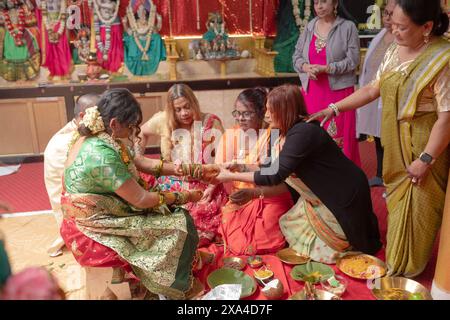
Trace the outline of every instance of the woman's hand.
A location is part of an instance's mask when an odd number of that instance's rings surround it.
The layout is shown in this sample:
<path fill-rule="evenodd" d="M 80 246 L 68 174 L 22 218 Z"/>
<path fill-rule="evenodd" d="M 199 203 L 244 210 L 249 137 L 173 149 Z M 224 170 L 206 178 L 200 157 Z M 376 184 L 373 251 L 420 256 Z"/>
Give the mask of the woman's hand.
<path fill-rule="evenodd" d="M 228 182 L 233 180 L 232 176 L 232 172 L 229 171 L 229 170 L 222 167 L 219 174 L 213 179 L 209 182 L 212 184 L 216 184 L 215 185 L 222 183 Z"/>
<path fill-rule="evenodd" d="M 189 197 L 188 202 L 199 202 L 201 198 L 202 200 L 203 195 L 203 191 L 199 190 L 191 190 L 193 191 L 189 191 Z"/>
<path fill-rule="evenodd" d="M 406 170 L 407 170 L 409 178 L 411 178 L 412 183 L 415 184 L 420 185 L 422 182 L 426 177 L 431 166 L 430 165 L 425 163 L 419 159 L 417 159 L 412 162 L 410 166 L 408 166 Z"/>
<path fill-rule="evenodd" d="M 207 203 L 211 202 L 216 186 L 217 185 L 209 185 L 205 190 L 203 194 L 203 196 L 200 200 L 199 203 Z"/>
<path fill-rule="evenodd" d="M 315 113 L 309 116 L 306 122 L 310 122 L 317 119 L 323 118 L 323 119 L 320 124 L 323 127 L 324 124 L 333 117 L 335 116 L 335 115 L 334 111 L 330 108 L 325 108 L 325 109 Z"/>
<path fill-rule="evenodd" d="M 308 77 L 313 80 L 317 80 L 317 75 L 319 72 L 319 71 L 315 65 L 305 64 L 307 63 L 303 64 L 302 68 L 305 73 L 307 73 Z"/>
<path fill-rule="evenodd" d="M 326 73 L 328 72 L 328 68 L 327 65 L 320 65 L 314 64 L 316 65 L 312 65 L 312 67 L 315 71 L 315 75 L 317 76 L 319 74 Z"/>
<path fill-rule="evenodd" d="M 230 195 L 230 199 L 232 203 L 239 205 L 243 205 L 256 198 L 255 191 L 255 189 L 242 189 L 237 191 Z"/>
<path fill-rule="evenodd" d="M 221 166 L 224 168 L 232 172 L 244 172 L 245 170 L 245 164 L 239 164 L 235 162 L 228 162 L 230 163 L 225 163 Z"/>

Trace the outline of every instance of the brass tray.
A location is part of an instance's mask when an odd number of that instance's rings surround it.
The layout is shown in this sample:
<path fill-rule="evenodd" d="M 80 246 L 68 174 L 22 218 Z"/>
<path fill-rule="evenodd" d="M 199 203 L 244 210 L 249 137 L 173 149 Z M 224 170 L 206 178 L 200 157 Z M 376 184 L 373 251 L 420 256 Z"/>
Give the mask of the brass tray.
<path fill-rule="evenodd" d="M 379 284 L 371 290 L 372 293 L 376 299 L 381 300 L 433 300 L 431 294 L 428 289 L 419 283 L 411 279 L 406 278 L 402 277 L 384 277 L 378 280 Z"/>
<path fill-rule="evenodd" d="M 386 273 L 387 267 L 385 263 L 379 259 L 373 256 L 365 254 L 359 253 L 351 253 L 337 259 L 336 266 L 340 271 L 349 276 L 353 278 L 366 280 L 375 279 L 383 277 Z M 353 263 L 353 266 L 350 266 L 349 263 Z"/>
<path fill-rule="evenodd" d="M 310 259 L 310 257 L 297 253 L 294 249 L 290 248 L 286 248 L 277 252 L 276 255 L 281 261 L 287 264 L 294 265 L 298 265 L 307 263 Z"/>

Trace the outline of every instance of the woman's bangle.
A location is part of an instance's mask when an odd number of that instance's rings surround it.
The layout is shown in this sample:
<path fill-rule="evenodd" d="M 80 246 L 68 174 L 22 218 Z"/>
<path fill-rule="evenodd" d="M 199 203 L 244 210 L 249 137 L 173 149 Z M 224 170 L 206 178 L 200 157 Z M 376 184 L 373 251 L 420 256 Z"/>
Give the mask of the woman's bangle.
<path fill-rule="evenodd" d="M 162 170 L 164 161 L 163 158 L 161 158 L 159 163 L 155 169 L 155 175 L 156 177 L 160 177 Z"/>
<path fill-rule="evenodd" d="M 259 196 L 255 194 L 255 196 L 260 197 L 258 198 L 262 200 L 263 198 L 264 200 L 264 194 L 262 189 L 258 188 L 255 189 L 258 191 L 259 191 Z"/>
<path fill-rule="evenodd" d="M 161 206 L 165 204 L 166 202 L 165 203 L 165 198 L 163 194 L 159 193 L 158 192 L 159 200 L 158 206 Z"/>
<path fill-rule="evenodd" d="M 334 103 L 331 103 L 327 106 L 332 109 L 335 115 L 336 116 L 337 116 L 341 113 L 340 112 L 338 108 Z"/>

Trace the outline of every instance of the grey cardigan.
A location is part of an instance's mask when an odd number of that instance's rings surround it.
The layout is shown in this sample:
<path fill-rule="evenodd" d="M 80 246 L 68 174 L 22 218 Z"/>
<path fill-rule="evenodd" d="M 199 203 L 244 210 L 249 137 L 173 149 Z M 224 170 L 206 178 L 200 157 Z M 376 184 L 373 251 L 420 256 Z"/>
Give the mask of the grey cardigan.
<path fill-rule="evenodd" d="M 357 83 L 355 71 L 360 62 L 360 47 L 358 33 L 357 29 L 353 22 L 337 17 L 328 35 L 326 48 L 327 62 L 330 68 L 328 76 L 330 86 L 332 90 L 337 90 L 353 86 Z M 308 25 L 300 36 L 296 45 L 293 57 L 293 64 L 294 68 L 298 73 L 304 90 L 307 91 L 309 82 L 308 76 L 302 69 L 302 65 L 309 62 L 309 48 L 314 32 L 315 24 L 318 19 L 316 16 Z"/>

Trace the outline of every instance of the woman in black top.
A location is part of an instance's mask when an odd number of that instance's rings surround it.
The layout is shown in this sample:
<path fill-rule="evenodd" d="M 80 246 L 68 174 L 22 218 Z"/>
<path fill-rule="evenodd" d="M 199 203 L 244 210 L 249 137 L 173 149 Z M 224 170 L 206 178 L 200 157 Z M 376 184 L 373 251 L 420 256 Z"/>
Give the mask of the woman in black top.
<path fill-rule="evenodd" d="M 283 85 L 270 92 L 267 98 L 267 116 L 271 123 L 271 127 L 279 130 L 278 145 L 280 149 L 278 157 L 268 167 L 261 167 L 259 171 L 251 172 L 234 172 L 224 169 L 216 179 L 221 182 L 232 181 L 254 182 L 258 186 L 277 185 L 285 180 L 299 192 L 301 197 L 293 209 L 280 219 L 280 226 L 289 244 L 297 251 L 309 255 L 312 259 L 329 263 L 333 263 L 340 253 L 350 250 L 360 251 L 371 254 L 377 253 L 381 246 L 377 219 L 373 212 L 369 185 L 364 172 L 345 156 L 327 132 L 316 122 L 307 123 L 303 120 L 307 117 L 305 103 L 298 87 L 293 85 Z"/>

